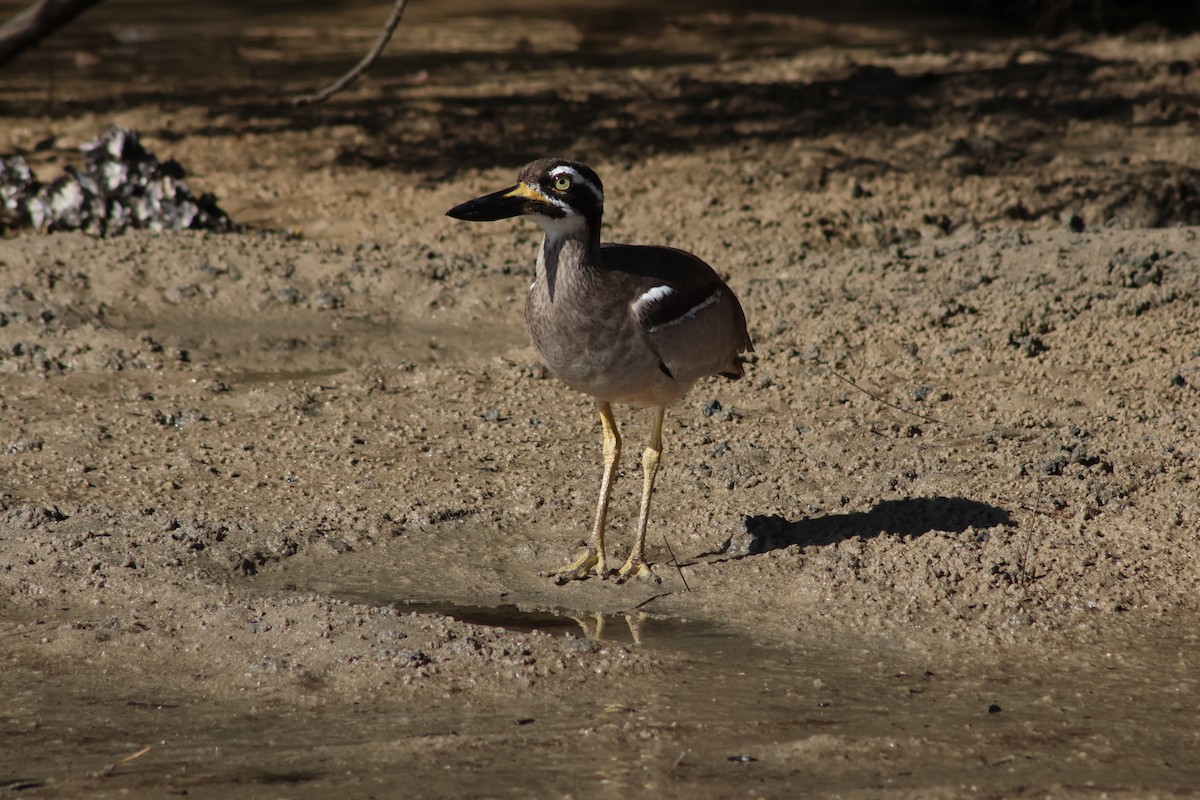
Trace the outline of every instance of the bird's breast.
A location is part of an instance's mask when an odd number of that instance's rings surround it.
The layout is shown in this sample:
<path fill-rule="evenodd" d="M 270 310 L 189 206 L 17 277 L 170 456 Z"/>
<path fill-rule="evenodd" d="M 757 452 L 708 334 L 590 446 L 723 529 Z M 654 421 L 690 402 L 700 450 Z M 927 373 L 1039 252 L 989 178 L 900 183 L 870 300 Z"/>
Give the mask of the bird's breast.
<path fill-rule="evenodd" d="M 552 300 L 540 276 L 531 287 L 526 304 L 526 327 L 532 342 L 550 371 L 571 388 L 601 400 L 638 405 L 656 405 L 669 403 L 681 396 L 688 387 L 679 385 L 662 369 L 660 359 L 649 346 L 627 303 L 622 299 L 604 298 L 602 290 L 577 295 L 573 282 L 560 273 Z"/>

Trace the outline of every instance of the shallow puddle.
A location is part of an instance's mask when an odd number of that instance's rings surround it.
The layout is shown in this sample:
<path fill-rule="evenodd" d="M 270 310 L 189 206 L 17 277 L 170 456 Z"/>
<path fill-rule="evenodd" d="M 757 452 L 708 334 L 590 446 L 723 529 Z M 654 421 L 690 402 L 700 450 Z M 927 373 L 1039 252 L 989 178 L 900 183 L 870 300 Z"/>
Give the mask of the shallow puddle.
<path fill-rule="evenodd" d="M 1176 796 L 1200 786 L 1200 727 L 1193 722 L 1200 700 L 1200 640 L 1185 619 L 1135 631 L 1123 626 L 1071 648 L 997 645 L 992 650 L 947 642 L 935 651 L 887 636 L 819 638 L 798 629 L 789 637 L 766 637 L 734 620 L 687 620 L 640 612 L 565 608 L 515 592 L 493 601 L 437 600 L 438 560 L 431 560 L 422 580 L 377 553 L 368 561 L 343 556 L 338 571 L 294 559 L 278 573 L 253 579 L 265 593 L 315 594 L 526 633 L 586 639 L 652 656 L 667 668 L 608 693 L 537 692 L 488 702 L 452 695 L 403 717 L 363 709 L 287 722 L 291 734 L 275 736 L 295 753 L 340 747 L 341 757 L 367 758 L 355 778 L 386 794 L 417 785 L 429 796 L 583 796 L 651 792 L 659 796 L 1011 796 L 1039 787 L 1036 796 Z M 290 785 L 288 796 L 312 796 L 362 785 L 341 774 L 323 773 Z M 381 742 L 396 750 L 389 758 L 367 757 Z M 481 770 L 491 778 L 484 794 L 473 780 Z M 598 602 L 614 602 L 604 590 Z"/>
<path fill-rule="evenodd" d="M 475 606 L 434 602 L 397 602 L 392 605 L 398 610 L 446 616 L 469 624 L 497 627 L 516 632 L 530 633 L 535 631 L 555 635 L 573 635 L 606 642 L 640 645 L 650 636 L 656 646 L 670 646 L 671 642 L 685 640 L 692 637 L 716 635 L 712 627 L 696 623 L 685 623 L 665 617 L 638 612 L 613 614 L 559 610 L 524 610 L 513 604 L 494 606 Z"/>
<path fill-rule="evenodd" d="M 728 626 L 637 616 L 391 601 L 399 608 L 513 630 L 593 636 L 650 652 L 668 666 L 668 677 L 633 678 L 615 694 L 535 695 L 500 698 L 439 695 L 397 714 L 394 707 L 334 704 L 278 715 L 255 709 L 204 708 L 166 696 L 147 699 L 119 679 L 92 684 L 80 675 L 37 675 L 38 680 L 7 687 L 14 704 L 45 703 L 40 727 L 24 735 L 46 739 L 31 759 L 4 767 L 0 782 L 28 797 L 123 741 L 133 756 L 143 741 L 156 742 L 152 750 L 91 775 L 101 788 L 124 792 L 169 786 L 176 795 L 202 790 L 206 797 L 398 796 L 420 786 L 420 796 L 589 796 L 651 791 L 663 797 L 724 796 L 1008 796 L 1031 786 L 1052 787 L 1065 796 L 1184 794 L 1200 783 L 1200 728 L 1193 723 L 1200 694 L 1197 638 L 1165 627 L 1052 656 L 1026 649 L 936 656 L 913 653 L 902 641 L 805 639 L 764 645 Z"/>
<path fill-rule="evenodd" d="M 332 580 L 327 569 L 304 579 L 304 570 L 287 569 L 288 585 L 350 600 L 516 631 L 586 638 L 651 654 L 667 666 L 668 679 L 632 680 L 615 696 L 545 695 L 482 712 L 456 703 L 405 721 L 360 715 L 361 730 L 343 729 L 348 740 L 395 740 L 423 727 L 426 736 L 451 736 L 452 744 L 432 763 L 407 763 L 403 769 L 374 766 L 383 785 L 399 786 L 402 773 L 442 797 L 472 791 L 471 774 L 476 768 L 511 776 L 492 785 L 493 796 L 569 796 L 583 779 L 592 793 L 653 790 L 663 796 L 794 796 L 799 793 L 835 796 L 1007 796 L 1030 786 L 1051 787 L 1068 796 L 1105 792 L 1122 795 L 1186 793 L 1200 783 L 1200 727 L 1191 722 L 1200 701 L 1200 643 L 1193 631 L 1167 625 L 1132 632 L 1125 628 L 1072 649 L 946 647 L 936 654 L 898 638 L 845 636 L 820 640 L 799 630 L 783 641 L 745 628 L 736 620 L 684 620 L 637 612 L 603 613 L 524 603 L 514 592 L 497 605 L 435 600 L 421 591 L 395 593 L 403 581 L 378 560 L 368 569 L 359 563 Z"/>

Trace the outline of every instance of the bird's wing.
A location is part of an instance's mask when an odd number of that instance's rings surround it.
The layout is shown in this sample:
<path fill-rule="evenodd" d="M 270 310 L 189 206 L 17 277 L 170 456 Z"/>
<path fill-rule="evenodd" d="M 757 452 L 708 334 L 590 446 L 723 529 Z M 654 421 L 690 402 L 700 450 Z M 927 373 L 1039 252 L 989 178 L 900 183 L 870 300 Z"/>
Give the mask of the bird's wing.
<path fill-rule="evenodd" d="M 738 353 L 752 350 L 744 313 L 736 296 L 708 264 L 685 251 L 662 247 L 607 246 L 602 250 L 606 265 L 618 269 L 631 265 L 625 272 L 632 285 L 630 310 L 650 345 L 661 359 L 664 370 L 676 380 L 687 384 L 712 373 L 740 377 L 743 370 L 737 358 Z"/>

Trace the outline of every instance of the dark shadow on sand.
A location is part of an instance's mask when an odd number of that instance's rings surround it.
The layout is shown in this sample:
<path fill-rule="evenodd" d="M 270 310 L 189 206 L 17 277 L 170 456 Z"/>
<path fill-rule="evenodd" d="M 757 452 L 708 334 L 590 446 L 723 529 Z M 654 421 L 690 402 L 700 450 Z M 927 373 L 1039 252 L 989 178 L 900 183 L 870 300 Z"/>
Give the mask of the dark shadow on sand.
<path fill-rule="evenodd" d="M 1030 58 L 983 66 L 950 66 L 907 75 L 887 66 L 860 64 L 843 74 L 765 81 L 728 76 L 692 78 L 687 68 L 714 65 L 727 58 L 784 56 L 807 52 L 816 44 L 805 37 L 765 36 L 752 21 L 731 20 L 710 30 L 703 46 L 666 51 L 629 40 L 628 32 L 679 22 L 672 14 L 651 7 L 620 17 L 602 11 L 579 24 L 586 33 L 577 50 L 536 52 L 518 47 L 485 51 L 400 50 L 379 61 L 369 76 L 378 93 L 346 92 L 325 105 L 292 108 L 287 87 L 303 77 L 313 90 L 341 74 L 359 54 L 307 50 L 267 36 L 231 35 L 228 41 L 195 41 L 174 28 L 171 37 L 120 50 L 103 31 L 52 40 L 7 76 L 26 91 L 0 95 L 0 117 L 38 112 L 53 119 L 146 106 L 206 109 L 209 119 L 187 130 L 173 125 L 141 133 L 170 141 L 192 136 L 237 138 L 342 127 L 358 130 L 331 156 L 334 163 L 446 177 L 464 170 L 522 164 L 536 154 L 564 153 L 592 160 L 643 160 L 657 152 L 694 151 L 698 145 L 783 141 L 886 126 L 912 132 L 954 119 L 968 131 L 981 116 L 1019 121 L 1014 135 L 998 145 L 984 137 L 944 142 L 941 156 L 966 173 L 1046 157 L 1025 147 L 1080 120 L 1109 119 L 1126 126 L 1139 103 L 1163 102 L 1168 110 L 1156 124 L 1169 125 L 1192 117 L 1195 97 L 1181 84 L 1176 90 L 1097 90 L 1096 72 L 1136 62 L 1105 59 L 1060 48 L 1029 45 Z M 53 58 L 69 62 L 70 46 L 109 54 L 93 79 L 98 89 L 83 96 L 60 95 L 43 74 Z M 676 70 L 651 82 L 603 81 L 596 76 L 635 68 Z M 277 53 L 272 61 L 241 63 L 238 48 L 247 45 Z M 567 73 L 591 74 L 579 85 L 547 86 L 539 77 Z M 480 95 L 471 86 L 511 75 L 510 88 Z M 923 151 L 909 164 L 876 165 L 881 168 L 923 168 L 932 154 Z M 203 67 L 219 55 L 220 80 L 213 80 Z M 418 72 L 435 76 L 430 87 L 412 82 Z M 925 53 L 931 45 L 916 39 L 906 48 Z M 142 73 L 164 76 L 162 81 L 135 80 Z M 44 100 L 27 92 L 44 86 Z"/>
<path fill-rule="evenodd" d="M 559 51 L 499 44 L 488 50 L 402 49 L 391 52 L 370 71 L 370 91 L 352 90 L 323 105 L 294 108 L 288 98 L 298 83 L 309 92 L 338 75 L 361 54 L 335 48 L 319 36 L 308 48 L 263 29 L 197 41 L 179 23 L 160 38 L 128 47 L 102 31 L 57 37 L 6 72 L 0 96 L 0 119 L 32 113 L 54 120 L 141 107 L 161 108 L 168 124 L 140 132 L 152 140 L 223 139 L 345 130 L 335 146 L 297 155 L 297 170 L 335 166 L 400 172 L 425 185 L 439 185 L 466 171 L 503 165 L 514 169 L 535 156 L 559 154 L 599 163 L 642 163 L 656 155 L 723 146 L 822 141 L 803 173 L 789 176 L 791 191 L 813 191 L 833 183 L 939 168 L 954 175 L 1043 175 L 1060 152 L 1048 146 L 1079 122 L 1107 121 L 1118 127 L 1174 127 L 1196 120 L 1197 94 L 1182 78 L 1194 68 L 1183 62 L 1167 65 L 1101 57 L 1054 45 L 997 43 L 985 31 L 935 44 L 919 36 L 894 52 L 955 53 L 963 47 L 1012 49 L 1005 61 L 949 62 L 917 72 L 864 62 L 824 73 L 752 79 L 712 67 L 738 58 L 784 58 L 808 52 L 822 43 L 793 29 L 733 16 L 724 22 L 698 23 L 677 5 L 659 9 L 652 5 L 615 15 L 605 6 L 586 18 L 571 17 L 583 34 L 577 48 Z M 1007 216 L 1025 220 L 1062 214 L 1066 201 L 1090 194 L 1112 194 L 1117 202 L 1151 209 L 1148 225 L 1200 224 L 1200 203 L 1194 191 L 1200 168 L 1168 162 L 1120 166 L 1117 185 L 1093 186 L 1086 177 L 1042 181 L 1038 196 L 1003 211 Z M 52 64 L 69 64 L 78 49 L 104 54 L 84 90 L 58 91 L 46 76 Z M 829 143 L 841 131 L 895 138 L 884 157 L 865 158 Z M 639 31 L 703 24 L 694 44 L 665 49 L 646 44 Z M 183 108 L 202 108 L 204 115 L 182 126 L 168 113 Z M 804 16 L 761 0 L 777 21 Z M 266 61 L 245 60 L 240 54 L 243 48 L 275 54 Z M 70 148 L 40 155 L 70 161 Z M 1174 69 L 1179 81 L 1157 80 L 1163 69 Z M 647 79 L 625 80 L 631 70 L 646 70 Z M 1116 70 L 1124 76 L 1119 82 L 1099 78 Z"/>
<path fill-rule="evenodd" d="M 838 514 L 806 519 L 790 520 L 778 515 L 749 515 L 744 518 L 743 531 L 731 537 L 724 554 L 734 556 L 753 555 L 791 546 L 824 546 L 855 537 L 868 538 L 883 534 L 906 536 L 920 536 L 933 531 L 960 533 L 970 528 L 987 529 L 999 526 L 1011 527 L 1015 524 L 1008 512 L 999 507 L 962 497 L 929 497 L 882 501 L 868 511 Z"/>

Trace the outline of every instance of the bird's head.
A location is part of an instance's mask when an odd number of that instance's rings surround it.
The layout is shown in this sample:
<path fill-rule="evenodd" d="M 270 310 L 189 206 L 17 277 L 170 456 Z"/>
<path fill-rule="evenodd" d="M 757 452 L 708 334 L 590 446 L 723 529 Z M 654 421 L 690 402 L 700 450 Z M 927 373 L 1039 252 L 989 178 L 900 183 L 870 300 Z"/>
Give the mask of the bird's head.
<path fill-rule="evenodd" d="M 521 169 L 515 186 L 468 201 L 449 210 L 447 216 L 470 221 L 492 221 L 527 215 L 547 229 L 598 227 L 603 211 L 603 186 L 597 174 L 590 168 L 580 163 L 557 158 L 533 161 Z"/>

